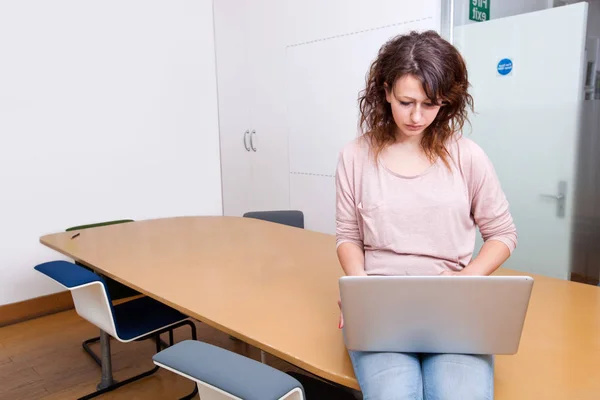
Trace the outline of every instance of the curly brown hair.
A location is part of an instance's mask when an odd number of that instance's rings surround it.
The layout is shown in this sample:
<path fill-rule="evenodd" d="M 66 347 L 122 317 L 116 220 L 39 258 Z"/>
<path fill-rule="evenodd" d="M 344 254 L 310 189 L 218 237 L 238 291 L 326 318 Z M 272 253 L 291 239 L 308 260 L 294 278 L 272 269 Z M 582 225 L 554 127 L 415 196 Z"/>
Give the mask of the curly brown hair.
<path fill-rule="evenodd" d="M 407 75 L 412 75 L 419 79 L 429 100 L 441 107 L 435 119 L 423 134 L 421 144 L 427 156 L 433 163 L 438 156 L 449 167 L 446 143 L 454 134 L 461 131 L 468 115 L 467 106 L 473 110 L 473 100 L 468 91 L 469 86 L 468 75 L 465 63 L 458 50 L 434 31 L 419 32 L 412 32 L 392 38 L 381 47 L 375 60 L 370 67 L 365 88 L 359 96 L 360 120 L 360 127 L 372 144 L 376 159 L 386 146 L 395 142 L 397 127 L 394 121 L 390 104 L 386 100 L 386 84 L 390 89 L 400 77 Z"/>

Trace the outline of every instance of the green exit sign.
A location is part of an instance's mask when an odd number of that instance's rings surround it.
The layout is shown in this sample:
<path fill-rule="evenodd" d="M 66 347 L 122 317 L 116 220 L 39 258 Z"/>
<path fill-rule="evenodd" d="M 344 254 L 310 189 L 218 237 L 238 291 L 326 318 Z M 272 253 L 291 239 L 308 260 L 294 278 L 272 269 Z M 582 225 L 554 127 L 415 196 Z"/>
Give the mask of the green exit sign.
<path fill-rule="evenodd" d="M 475 21 L 486 21 L 490 19 L 490 0 L 470 0 L 469 15 L 469 19 Z"/>

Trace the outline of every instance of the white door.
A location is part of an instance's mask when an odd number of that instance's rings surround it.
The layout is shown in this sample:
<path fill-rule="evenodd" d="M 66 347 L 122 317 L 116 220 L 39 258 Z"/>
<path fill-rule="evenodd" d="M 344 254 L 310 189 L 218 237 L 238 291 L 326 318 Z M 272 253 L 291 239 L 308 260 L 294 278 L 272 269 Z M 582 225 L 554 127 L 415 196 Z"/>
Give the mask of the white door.
<path fill-rule="evenodd" d="M 570 270 L 576 155 L 579 124 L 580 102 L 583 97 L 584 52 L 587 14 L 587 2 L 463 26 L 455 28 L 455 44 L 466 58 L 475 106 L 475 115 L 471 115 L 472 129 L 467 125 L 464 132 L 481 146 L 493 162 L 509 202 L 518 232 L 519 245 L 505 266 L 511 269 L 568 279 Z M 476 250 L 482 245 L 479 239 Z"/>
<path fill-rule="evenodd" d="M 250 118 L 250 104 L 253 100 L 250 91 L 250 74 L 248 73 L 247 34 L 250 24 L 246 14 L 249 3 L 229 0 L 214 0 L 215 39 L 218 89 L 219 121 L 223 201 L 224 215 L 240 216 L 252 207 L 252 178 L 250 133 L 252 128 Z"/>

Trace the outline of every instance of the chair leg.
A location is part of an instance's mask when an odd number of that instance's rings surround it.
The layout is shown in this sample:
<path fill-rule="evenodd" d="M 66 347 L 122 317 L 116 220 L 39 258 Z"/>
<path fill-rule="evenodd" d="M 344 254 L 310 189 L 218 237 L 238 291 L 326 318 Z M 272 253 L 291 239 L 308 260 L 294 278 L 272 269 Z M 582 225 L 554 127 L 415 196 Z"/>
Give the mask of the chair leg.
<path fill-rule="evenodd" d="M 160 338 L 160 336 L 157 337 L 153 336 L 151 340 L 158 341 L 161 343 L 163 349 L 165 349 L 169 347 L 169 345 L 164 341 Z M 141 340 L 146 340 L 144 339 L 138 339 Z"/>
<path fill-rule="evenodd" d="M 179 399 L 180 400 L 190 400 L 194 398 L 198 393 L 198 388 L 196 383 L 194 381 L 194 390 L 189 394 Z"/>
<path fill-rule="evenodd" d="M 112 371 L 111 341 L 111 336 L 105 331 L 101 330 L 100 333 L 101 361 L 101 380 L 96 389 L 103 389 L 113 385 L 116 383 L 113 376 Z"/>
<path fill-rule="evenodd" d="M 190 326 L 191 330 L 191 335 L 193 340 L 197 340 L 197 331 L 196 326 L 193 321 L 188 320 L 187 319 L 186 324 Z"/>
<path fill-rule="evenodd" d="M 114 390 L 118 388 L 138 380 L 151 375 L 158 371 L 159 367 L 156 366 L 150 370 L 114 384 L 107 387 L 103 389 L 98 390 L 85 396 L 79 398 L 78 400 L 88 400 L 103 394 Z"/>
<path fill-rule="evenodd" d="M 89 346 L 90 344 L 99 342 L 100 341 L 100 337 L 96 337 L 87 340 L 82 343 L 82 346 L 85 352 L 100 366 L 101 366 L 101 361 L 100 359 Z"/>
<path fill-rule="evenodd" d="M 197 331 L 196 326 L 193 321 L 189 320 L 187 320 L 185 324 L 189 326 L 190 326 L 192 339 L 197 341 Z M 182 400 L 189 400 L 194 398 L 198 392 L 198 388 L 196 383 L 194 381 L 194 390 L 189 394 L 179 399 Z"/>
<path fill-rule="evenodd" d="M 101 368 L 102 362 L 99 356 L 91 349 L 90 344 L 98 343 L 100 341 L 100 337 L 94 337 L 96 338 L 91 338 L 81 343 L 84 350 Z M 170 338 L 170 345 L 158 337 L 151 338 L 155 341 L 160 340 L 163 350 L 173 345 L 173 332 L 169 330 Z"/>
<path fill-rule="evenodd" d="M 105 388 L 96 391 L 80 398 L 77 400 L 88 400 L 96 397 L 143 378 L 152 375 L 160 368 L 156 365 L 155 367 L 147 371 L 127 379 L 123 381 L 117 382 Z M 161 351 L 163 347 L 167 349 L 168 345 L 160 339 L 160 334 L 168 331 L 170 335 L 170 342 L 173 343 L 173 329 L 185 325 L 190 326 L 192 338 L 193 340 L 197 340 L 197 333 L 195 324 L 189 320 L 185 320 L 167 330 L 156 333 L 151 337 L 146 337 L 139 340 L 144 340 L 150 338 L 154 339 L 157 353 Z M 198 392 L 197 385 L 194 383 L 194 390 L 189 394 L 182 398 L 183 399 L 188 400 L 194 398 Z M 91 353 L 93 358 L 97 357 L 92 351 Z M 90 343 L 92 343 L 95 339 L 90 339 Z M 84 348 L 87 352 L 86 346 Z"/>
<path fill-rule="evenodd" d="M 151 369 L 140 374 L 134 376 L 123 381 L 117 382 L 106 387 L 89 394 L 78 399 L 79 400 L 88 400 L 108 392 L 112 391 L 130 383 L 134 382 L 138 380 L 151 375 L 158 371 L 159 367 L 156 366 Z M 160 335 L 156 334 L 155 336 L 156 352 L 160 352 L 162 349 L 162 342 L 160 339 Z"/>

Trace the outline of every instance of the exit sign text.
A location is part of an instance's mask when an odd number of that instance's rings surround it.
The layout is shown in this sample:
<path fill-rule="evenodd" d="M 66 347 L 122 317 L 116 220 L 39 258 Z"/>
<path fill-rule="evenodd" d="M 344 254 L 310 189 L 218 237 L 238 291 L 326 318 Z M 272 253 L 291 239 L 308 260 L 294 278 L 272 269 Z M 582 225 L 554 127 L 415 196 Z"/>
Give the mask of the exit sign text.
<path fill-rule="evenodd" d="M 470 2 L 469 15 L 469 19 L 475 21 L 486 21 L 490 19 L 490 12 L 489 14 L 490 6 L 490 0 L 471 0 Z"/>

